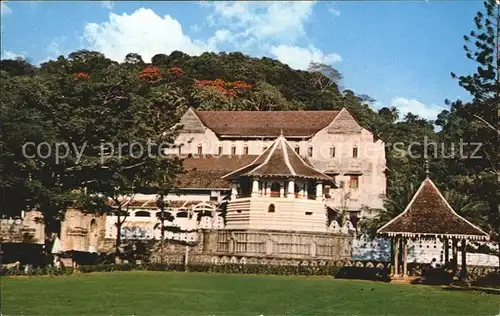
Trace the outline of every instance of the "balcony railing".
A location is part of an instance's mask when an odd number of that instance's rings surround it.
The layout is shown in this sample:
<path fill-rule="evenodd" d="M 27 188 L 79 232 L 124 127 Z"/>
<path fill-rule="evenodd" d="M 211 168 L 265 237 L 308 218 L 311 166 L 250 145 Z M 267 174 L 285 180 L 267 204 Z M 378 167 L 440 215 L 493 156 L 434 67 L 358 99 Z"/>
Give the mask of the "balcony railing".
<path fill-rule="evenodd" d="M 307 195 L 298 193 L 294 193 L 294 197 L 298 199 L 305 199 L 314 200 L 316 199 L 316 195 L 310 195 L 312 194 Z M 258 193 L 257 196 L 262 197 L 268 197 L 277 198 L 281 197 L 280 192 L 269 192 L 266 194 L 262 193 Z M 243 194 L 239 194 L 238 193 L 237 198 L 248 198 L 252 196 L 252 194 L 250 193 L 245 193 Z M 285 193 L 283 197 L 288 197 L 289 193 Z"/>

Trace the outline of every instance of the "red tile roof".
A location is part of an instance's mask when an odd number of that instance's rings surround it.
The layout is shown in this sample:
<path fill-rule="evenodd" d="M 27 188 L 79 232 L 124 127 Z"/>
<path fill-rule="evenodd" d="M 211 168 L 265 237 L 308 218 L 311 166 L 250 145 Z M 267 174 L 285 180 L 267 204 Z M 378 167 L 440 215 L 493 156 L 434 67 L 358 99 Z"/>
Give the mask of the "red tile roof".
<path fill-rule="evenodd" d="M 305 137 L 313 135 L 330 124 L 340 111 L 205 111 L 195 110 L 196 115 L 198 116 L 204 125 L 219 135 L 232 136 L 251 136 L 274 137 L 278 136 L 281 132 L 287 137 Z"/>
<path fill-rule="evenodd" d="M 259 156 L 253 155 L 246 155 L 236 156 L 224 155 L 220 156 L 206 155 L 208 156 L 193 157 L 187 158 L 183 160 L 183 165 L 186 172 L 178 176 L 178 187 L 181 188 L 193 189 L 197 188 L 214 189 L 229 189 L 231 184 L 229 180 L 221 179 L 221 177 L 230 172 L 238 169 L 246 165 L 255 160 Z"/>
<path fill-rule="evenodd" d="M 456 213 L 449 204 L 432 181 L 427 177 L 423 182 L 404 211 L 377 231 L 378 234 L 391 236 L 400 235 L 410 237 L 428 236 L 435 237 L 441 237 L 439 236 L 482 240 L 489 240 L 489 235 Z"/>
<path fill-rule="evenodd" d="M 287 141 L 284 135 L 280 135 L 271 146 L 252 162 L 245 166 L 239 169 L 229 173 L 224 176 L 225 179 L 237 178 L 242 176 L 277 177 L 306 178 L 321 180 L 333 183 L 334 182 L 332 178 L 315 169 L 295 152 Z"/>

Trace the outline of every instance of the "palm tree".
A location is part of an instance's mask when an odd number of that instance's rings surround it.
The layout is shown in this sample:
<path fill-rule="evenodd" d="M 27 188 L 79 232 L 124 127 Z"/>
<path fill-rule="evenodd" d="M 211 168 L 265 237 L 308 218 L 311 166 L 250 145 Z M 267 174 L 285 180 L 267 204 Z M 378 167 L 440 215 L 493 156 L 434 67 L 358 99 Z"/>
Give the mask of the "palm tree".
<path fill-rule="evenodd" d="M 392 195 L 384 200 L 384 205 L 385 209 L 380 210 L 378 214 L 373 218 L 362 219 L 359 224 L 360 229 L 362 233 L 367 234 L 373 238 L 376 234 L 376 231 L 385 224 L 404 211 L 404 210 L 411 200 L 415 192 L 415 185 L 411 182 L 404 182 L 401 186 L 395 187 L 394 192 Z"/>

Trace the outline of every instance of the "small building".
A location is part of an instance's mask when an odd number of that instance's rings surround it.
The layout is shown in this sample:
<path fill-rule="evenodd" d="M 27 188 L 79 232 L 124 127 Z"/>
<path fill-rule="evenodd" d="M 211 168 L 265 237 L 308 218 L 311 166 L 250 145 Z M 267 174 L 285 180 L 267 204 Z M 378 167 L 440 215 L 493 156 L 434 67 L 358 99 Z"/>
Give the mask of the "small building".
<path fill-rule="evenodd" d="M 431 179 L 427 176 L 420 186 L 403 212 L 383 226 L 376 233 L 381 236 L 390 237 L 394 249 L 392 265 L 394 269 L 394 275 L 406 277 L 407 275 L 408 240 L 427 239 L 441 239 L 445 245 L 445 265 L 452 263 L 453 269 L 456 270 L 458 265 L 458 243 L 460 242 L 462 261 L 462 274 L 466 276 L 466 247 L 468 241 L 488 241 L 490 237 L 488 234 L 455 212 Z M 451 241 L 452 249 L 452 261 L 450 261 L 450 257 L 448 245 Z M 402 254 L 402 271 L 400 267 L 399 254 Z"/>
<path fill-rule="evenodd" d="M 334 179 L 317 170 L 304 158 L 297 154 L 282 133 L 270 147 L 249 164 L 222 177 L 232 181 L 231 198 L 227 207 L 226 224 L 226 229 L 263 229 L 293 231 L 327 232 L 327 218 L 323 190 L 324 185 L 334 185 Z"/>

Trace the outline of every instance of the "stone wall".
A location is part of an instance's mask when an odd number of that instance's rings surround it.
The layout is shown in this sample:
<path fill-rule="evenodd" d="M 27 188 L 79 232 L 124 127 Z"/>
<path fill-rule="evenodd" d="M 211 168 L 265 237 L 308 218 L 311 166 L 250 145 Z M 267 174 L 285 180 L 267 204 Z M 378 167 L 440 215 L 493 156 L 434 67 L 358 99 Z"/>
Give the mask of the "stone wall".
<path fill-rule="evenodd" d="M 352 236 L 340 234 L 289 232 L 262 230 L 202 230 L 198 231 L 198 242 L 189 246 L 177 242 L 165 241 L 163 259 L 167 263 L 183 263 L 185 258 L 187 248 L 189 263 L 206 263 L 221 264 L 225 263 L 254 264 L 296 264 L 306 262 L 333 262 L 350 259 L 352 250 Z M 159 241 L 152 246 L 153 250 L 150 261 L 157 262 L 161 260 Z"/>
<path fill-rule="evenodd" d="M 38 212 L 28 212 L 24 219 L 0 219 L 0 243 L 21 243 L 44 244 L 44 224 L 36 219 L 42 215 Z"/>
<path fill-rule="evenodd" d="M 389 262 L 391 255 L 391 247 L 388 239 L 378 238 L 371 240 L 361 236 L 353 240 L 353 260 L 368 261 L 378 261 Z M 410 240 L 408 244 L 408 263 L 430 263 L 433 258 L 436 258 L 437 262 L 444 264 L 444 249 L 445 245 L 439 240 Z M 479 253 L 468 252 L 466 257 L 468 265 L 475 266 L 481 266 L 498 267 L 498 256 Z M 459 264 L 461 261 L 461 251 L 458 252 Z M 449 249 L 450 259 L 452 252 L 450 243 Z M 492 248 L 496 247 L 492 244 L 489 244 Z"/>

